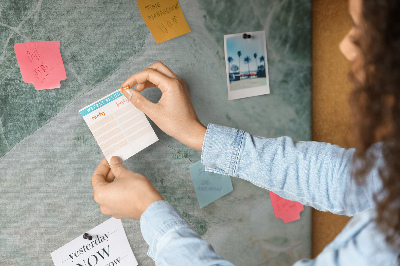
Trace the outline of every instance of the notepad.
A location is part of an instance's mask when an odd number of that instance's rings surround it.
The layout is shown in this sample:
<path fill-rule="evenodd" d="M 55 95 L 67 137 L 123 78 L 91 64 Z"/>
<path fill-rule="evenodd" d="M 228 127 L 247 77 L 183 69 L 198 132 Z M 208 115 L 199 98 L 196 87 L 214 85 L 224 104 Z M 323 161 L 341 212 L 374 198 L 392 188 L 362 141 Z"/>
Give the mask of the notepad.
<path fill-rule="evenodd" d="M 144 113 L 138 109 L 118 90 L 83 108 L 79 111 L 92 133 L 108 162 L 112 156 L 117 156 L 125 160 L 159 140 Z"/>
<path fill-rule="evenodd" d="M 274 193 L 270 191 L 270 195 L 271 201 L 275 216 L 278 219 L 282 219 L 285 223 L 289 223 L 297 220 L 300 219 L 300 213 L 304 210 L 304 206 L 301 203 L 293 201 L 287 200 Z"/>
<path fill-rule="evenodd" d="M 129 265 L 134 266 L 138 265 L 137 261 L 133 253 L 125 233 L 121 220 L 113 218 L 110 219 L 97 226 L 86 233 L 90 234 L 93 238 L 91 240 L 82 238 L 85 232 L 81 232 L 80 236 L 51 253 L 54 265 L 59 266 L 74 266 L 79 265 L 83 266 L 98 265 Z"/>
<path fill-rule="evenodd" d="M 200 209 L 229 193 L 233 191 L 233 188 L 230 176 L 227 176 L 215 173 L 205 171 L 205 167 L 201 163 L 201 161 L 198 161 L 190 166 L 190 170 L 196 194 L 199 203 Z"/>
<path fill-rule="evenodd" d="M 157 44 L 185 34 L 191 32 L 182 11 L 178 0 L 161 0 L 155 1 L 141 0 L 137 0 L 138 7 L 141 15 L 149 29 L 155 40 Z"/>
<path fill-rule="evenodd" d="M 33 84 L 36 90 L 60 88 L 60 81 L 67 79 L 63 61 L 60 52 L 60 41 L 37 41 L 39 42 L 16 43 L 14 46 L 15 52 L 24 82 Z"/>

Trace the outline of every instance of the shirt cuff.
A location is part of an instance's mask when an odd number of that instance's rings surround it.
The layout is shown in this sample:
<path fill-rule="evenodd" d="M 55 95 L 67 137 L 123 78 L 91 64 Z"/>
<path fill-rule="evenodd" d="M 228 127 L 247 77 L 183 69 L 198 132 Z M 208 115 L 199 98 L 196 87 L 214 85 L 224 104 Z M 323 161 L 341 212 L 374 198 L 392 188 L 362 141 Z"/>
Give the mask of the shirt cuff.
<path fill-rule="evenodd" d="M 152 203 L 145 211 L 141 216 L 140 221 L 140 225 L 142 234 L 149 247 L 147 255 L 154 260 L 157 253 L 157 245 L 160 239 L 168 232 L 183 227 L 191 227 L 186 221 L 171 204 L 164 200 L 160 200 Z"/>
<path fill-rule="evenodd" d="M 244 131 L 227 127 L 215 125 L 216 124 L 209 124 L 206 133 L 203 144 L 202 150 L 201 161 L 204 166 L 206 171 L 208 171 L 230 176 L 237 177 L 237 170 L 242 149 L 243 149 Z"/>

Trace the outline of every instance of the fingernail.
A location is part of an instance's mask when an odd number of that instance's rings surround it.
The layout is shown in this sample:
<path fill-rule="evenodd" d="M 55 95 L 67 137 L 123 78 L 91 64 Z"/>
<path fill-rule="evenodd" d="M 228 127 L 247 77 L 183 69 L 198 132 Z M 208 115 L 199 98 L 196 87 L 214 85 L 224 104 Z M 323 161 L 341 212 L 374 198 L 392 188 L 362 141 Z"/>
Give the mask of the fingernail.
<path fill-rule="evenodd" d="M 122 163 L 122 161 L 120 157 L 114 156 L 110 159 L 110 164 L 117 164 Z"/>
<path fill-rule="evenodd" d="M 124 90 L 130 89 L 130 87 L 131 86 L 127 85 L 123 87 L 121 85 L 121 91 L 123 94 Z"/>
<path fill-rule="evenodd" d="M 132 90 L 128 89 L 124 91 L 124 93 L 125 91 L 128 96 L 127 98 L 130 100 L 132 96 L 133 92 L 132 94 Z"/>

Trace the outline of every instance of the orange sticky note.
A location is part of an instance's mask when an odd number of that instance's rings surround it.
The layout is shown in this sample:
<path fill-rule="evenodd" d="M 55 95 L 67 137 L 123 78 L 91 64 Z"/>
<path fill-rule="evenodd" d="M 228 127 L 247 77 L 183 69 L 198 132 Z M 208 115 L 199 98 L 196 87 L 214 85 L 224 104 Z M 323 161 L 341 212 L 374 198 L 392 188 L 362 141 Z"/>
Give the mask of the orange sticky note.
<path fill-rule="evenodd" d="M 275 216 L 277 219 L 281 219 L 286 223 L 292 222 L 297 220 L 300 219 L 300 213 L 304 210 L 304 206 L 301 203 L 287 200 L 277 195 L 270 191 L 270 195 L 271 201 Z"/>
<path fill-rule="evenodd" d="M 145 0 L 137 0 L 139 10 L 145 22 L 153 36 L 157 44 L 185 34 L 191 32 L 183 14 L 178 0 L 155 0 L 151 1 Z"/>
<path fill-rule="evenodd" d="M 60 51 L 60 41 L 37 41 L 39 42 L 17 43 L 14 46 L 16 55 L 24 82 L 33 84 L 36 90 L 60 88 L 60 81 L 67 78 L 63 62 Z"/>

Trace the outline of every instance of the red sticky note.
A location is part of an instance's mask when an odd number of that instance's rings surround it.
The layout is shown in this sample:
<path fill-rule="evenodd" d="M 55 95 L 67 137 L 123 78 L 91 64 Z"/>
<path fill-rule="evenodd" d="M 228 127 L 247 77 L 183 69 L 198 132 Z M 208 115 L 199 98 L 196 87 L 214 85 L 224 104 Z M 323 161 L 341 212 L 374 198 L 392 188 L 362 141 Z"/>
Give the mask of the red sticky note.
<path fill-rule="evenodd" d="M 277 195 L 270 191 L 270 194 L 272 205 L 274 212 L 275 216 L 277 219 L 281 219 L 286 223 L 292 222 L 297 220 L 300 219 L 300 213 L 304 210 L 304 206 L 301 203 L 287 200 Z"/>
<path fill-rule="evenodd" d="M 17 43 L 14 46 L 16 55 L 24 82 L 33 84 L 36 90 L 60 88 L 60 81 L 67 78 L 63 62 L 60 51 L 60 41 L 37 41 L 39 42 Z"/>

